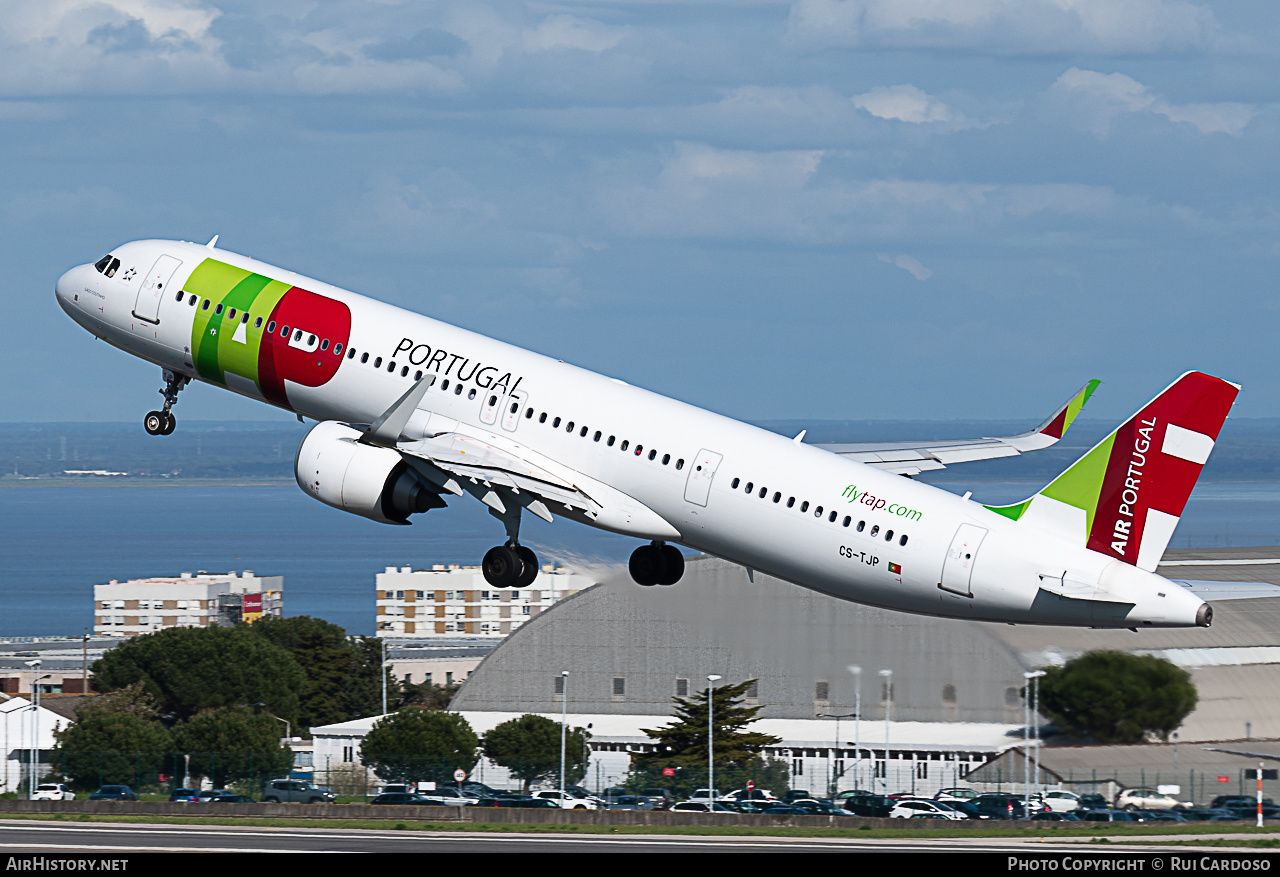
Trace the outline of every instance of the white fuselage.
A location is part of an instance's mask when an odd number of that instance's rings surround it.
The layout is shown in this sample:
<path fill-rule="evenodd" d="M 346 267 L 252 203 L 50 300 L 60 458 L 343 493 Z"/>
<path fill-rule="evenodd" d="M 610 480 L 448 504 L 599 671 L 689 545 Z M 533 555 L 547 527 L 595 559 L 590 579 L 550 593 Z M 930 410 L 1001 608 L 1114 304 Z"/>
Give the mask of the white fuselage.
<path fill-rule="evenodd" d="M 138 241 L 114 250 L 122 265 L 111 279 L 88 264 L 70 270 L 57 282 L 58 303 L 87 331 L 121 349 L 180 374 L 205 380 L 197 365 L 193 332 L 199 309 L 175 298 L 195 268 L 210 258 L 343 303 L 350 310 L 350 334 L 336 373 L 319 387 L 287 383 L 287 408 L 308 418 L 370 424 L 410 388 L 420 371 L 437 376 L 409 426 L 426 435 L 452 431 L 484 439 L 573 482 L 601 484 L 631 499 L 654 515 L 607 517 L 593 525 L 641 538 L 672 541 L 842 599 L 914 613 L 1005 622 L 1107 627 L 1194 626 L 1202 600 L 1171 583 L 997 514 L 970 500 L 553 359 L 226 251 L 173 241 Z M 146 275 L 163 255 L 181 263 L 167 281 L 153 321 L 135 316 Z M 1104 585 L 1111 601 L 1069 599 L 1044 591 L 1041 577 L 1061 578 L 1065 572 L 1072 580 Z M 264 398 L 253 382 L 230 375 L 220 385 L 255 398 Z"/>

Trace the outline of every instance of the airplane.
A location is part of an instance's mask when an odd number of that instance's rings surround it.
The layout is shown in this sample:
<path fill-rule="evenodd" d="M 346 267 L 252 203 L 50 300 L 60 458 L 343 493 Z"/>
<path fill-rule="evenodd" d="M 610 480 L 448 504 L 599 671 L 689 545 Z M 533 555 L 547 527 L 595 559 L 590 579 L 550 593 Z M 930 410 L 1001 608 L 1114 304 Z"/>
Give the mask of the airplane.
<path fill-rule="evenodd" d="M 295 477 L 304 493 L 337 509 L 395 526 L 446 504 L 445 497 L 471 497 L 487 505 L 507 537 L 483 556 L 483 576 L 494 588 L 526 588 L 538 576 L 538 558 L 518 537 L 524 511 L 551 522 L 556 516 L 642 540 L 629 559 L 630 576 L 641 586 L 673 586 L 683 575 L 681 545 L 841 599 L 909 613 L 1007 623 L 1130 629 L 1209 626 L 1214 613 L 1206 599 L 1243 599 L 1280 593 L 1274 585 L 1172 581 L 1154 572 L 1240 388 L 1199 371 L 1186 373 L 1039 492 L 1022 503 L 990 507 L 910 478 L 958 462 L 1012 456 L 1050 446 L 1060 439 L 1099 383 L 1091 381 L 1035 429 L 1021 435 L 953 441 L 814 445 L 772 433 L 559 361 L 217 247 L 217 237 L 205 244 L 164 240 L 136 240 L 62 274 L 55 287 L 58 304 L 92 335 L 162 368 L 164 405 L 143 418 L 146 433 L 168 436 L 177 424 L 171 408 L 192 380 L 215 385 L 316 421 L 296 449 Z"/>

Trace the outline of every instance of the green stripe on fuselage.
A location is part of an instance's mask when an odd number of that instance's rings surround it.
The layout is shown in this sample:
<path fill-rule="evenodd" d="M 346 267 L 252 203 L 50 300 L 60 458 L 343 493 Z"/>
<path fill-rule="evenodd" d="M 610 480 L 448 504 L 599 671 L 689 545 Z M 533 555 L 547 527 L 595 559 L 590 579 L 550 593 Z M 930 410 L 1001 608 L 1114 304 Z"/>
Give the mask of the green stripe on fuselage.
<path fill-rule="evenodd" d="M 209 309 L 205 310 L 201 301 L 192 329 L 193 361 L 201 378 L 225 385 L 227 372 L 242 376 L 257 384 L 259 353 L 264 329 L 254 327 L 257 317 L 268 318 L 275 306 L 290 288 L 288 284 L 211 259 L 206 259 L 191 275 L 184 287 L 186 291 L 210 301 Z M 244 343 L 235 339 L 244 312 L 250 313 L 250 322 L 244 326 Z M 232 308 L 236 311 L 235 320 L 228 318 Z M 222 314 L 215 313 L 218 305 L 222 305 Z"/>

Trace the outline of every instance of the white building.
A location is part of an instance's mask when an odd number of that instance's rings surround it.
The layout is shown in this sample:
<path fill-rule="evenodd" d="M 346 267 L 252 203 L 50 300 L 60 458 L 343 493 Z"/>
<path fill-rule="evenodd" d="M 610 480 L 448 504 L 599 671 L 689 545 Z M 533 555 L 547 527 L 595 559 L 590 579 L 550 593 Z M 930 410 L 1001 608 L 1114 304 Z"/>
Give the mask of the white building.
<path fill-rule="evenodd" d="M 242 573 L 210 574 L 202 571 L 194 575 L 184 571 L 179 577 L 138 579 L 121 582 L 115 580 L 94 586 L 95 613 L 94 634 L 132 636 L 172 627 L 231 626 L 241 621 L 252 622 L 265 615 L 281 616 L 283 579 L 279 576 L 257 576 L 246 570 Z"/>
<path fill-rule="evenodd" d="M 485 580 L 480 567 L 436 564 L 429 570 L 390 567 L 376 576 L 376 635 L 382 637 L 480 636 L 501 639 L 560 600 L 595 583 L 585 575 L 546 564 L 531 587 L 517 590 L 493 588 Z"/>
<path fill-rule="evenodd" d="M 55 744 L 54 731 L 68 724 L 69 720 L 43 707 L 35 708 L 30 700 L 19 697 L 8 697 L 0 693 L 0 750 L 4 757 L 0 769 L 0 793 L 17 791 L 29 774 L 33 741 L 38 752 L 39 775 L 44 776 L 50 769 L 50 754 Z"/>

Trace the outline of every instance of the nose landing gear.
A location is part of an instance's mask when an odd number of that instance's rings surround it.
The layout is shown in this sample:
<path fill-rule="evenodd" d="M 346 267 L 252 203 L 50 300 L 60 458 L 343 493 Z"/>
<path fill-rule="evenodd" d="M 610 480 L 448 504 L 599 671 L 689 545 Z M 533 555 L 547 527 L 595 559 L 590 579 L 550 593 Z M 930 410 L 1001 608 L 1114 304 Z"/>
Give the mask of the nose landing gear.
<path fill-rule="evenodd" d="M 176 427 L 176 419 L 170 410 L 177 400 L 178 393 L 190 383 L 191 377 L 179 375 L 165 368 L 163 375 L 165 382 L 165 387 L 159 391 L 164 398 L 164 403 L 161 410 L 148 412 L 144 419 L 144 428 L 149 435 L 171 435 Z"/>
<path fill-rule="evenodd" d="M 673 585 L 681 579 L 684 569 L 684 558 L 676 547 L 659 541 L 638 547 L 632 554 L 629 563 L 629 571 L 634 581 L 643 586 L 664 585 Z"/>

